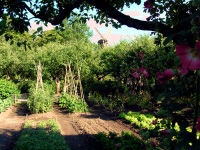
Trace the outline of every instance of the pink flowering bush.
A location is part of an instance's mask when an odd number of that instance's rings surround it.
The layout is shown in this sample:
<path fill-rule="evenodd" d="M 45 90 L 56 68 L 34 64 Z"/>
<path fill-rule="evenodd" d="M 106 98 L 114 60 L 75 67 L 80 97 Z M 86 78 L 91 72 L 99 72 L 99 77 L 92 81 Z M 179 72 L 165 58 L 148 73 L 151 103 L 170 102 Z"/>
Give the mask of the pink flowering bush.
<path fill-rule="evenodd" d="M 143 77 L 148 77 L 149 75 L 148 71 L 146 70 L 148 69 L 146 69 L 142 67 L 143 68 L 138 68 L 132 69 L 131 73 L 132 71 L 131 75 L 136 78 L 140 78 L 141 75 L 145 76 Z"/>
<path fill-rule="evenodd" d="M 156 77 L 160 84 L 162 84 L 171 79 L 172 79 L 173 75 L 174 77 L 174 71 L 172 69 L 168 69 L 163 72 L 158 72 L 156 73 Z"/>
<path fill-rule="evenodd" d="M 147 69 L 142 66 L 141 68 L 135 68 L 130 71 L 133 73 L 131 73 L 133 77 L 138 78 L 140 78 L 142 74 L 144 77 L 148 77 L 149 75 L 148 71 L 147 70 Z M 142 64 L 144 60 L 144 56 L 143 52 L 138 52 L 138 55 L 142 61 Z"/>
<path fill-rule="evenodd" d="M 119 143 L 117 143 L 116 145 L 115 143 L 115 148 L 118 149 L 119 147 Z"/>
<path fill-rule="evenodd" d="M 135 78 L 140 78 L 140 76 L 139 69 L 137 68 L 135 68 L 131 70 L 131 75 Z"/>
<path fill-rule="evenodd" d="M 154 125 L 158 124 L 157 123 L 157 120 L 153 120 L 152 123 Z"/>
<path fill-rule="evenodd" d="M 169 136 L 170 134 L 170 130 L 168 129 L 163 130 L 159 131 L 160 135 L 163 136 Z"/>
<path fill-rule="evenodd" d="M 178 70 L 178 74 L 181 76 L 187 75 L 189 71 L 188 70 L 187 68 L 179 68 Z"/>
<path fill-rule="evenodd" d="M 200 131 L 200 116 L 197 120 L 196 129 L 199 133 Z"/>
<path fill-rule="evenodd" d="M 195 45 L 195 46 L 196 47 L 192 48 L 187 44 L 183 43 L 183 44 L 176 45 L 176 52 L 177 56 L 179 56 L 181 63 L 183 68 L 188 69 L 193 71 L 199 69 L 200 69 L 200 41 L 198 41 Z"/>
<path fill-rule="evenodd" d="M 139 57 L 143 60 L 144 60 L 144 56 L 143 52 L 138 52 Z"/>
<path fill-rule="evenodd" d="M 143 66 L 140 70 L 142 74 L 144 77 L 148 77 L 149 75 L 148 70 L 147 72 L 147 68 L 146 70 Z"/>

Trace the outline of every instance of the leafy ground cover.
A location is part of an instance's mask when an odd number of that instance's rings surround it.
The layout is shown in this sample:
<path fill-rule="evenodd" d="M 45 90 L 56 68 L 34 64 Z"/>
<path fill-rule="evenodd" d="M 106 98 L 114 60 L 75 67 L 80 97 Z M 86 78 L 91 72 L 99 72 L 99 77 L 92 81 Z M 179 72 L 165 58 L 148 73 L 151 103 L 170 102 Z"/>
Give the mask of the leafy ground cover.
<path fill-rule="evenodd" d="M 9 107 L 10 107 L 10 105 L 14 103 L 14 102 L 13 98 L 6 98 L 8 99 L 3 99 L 5 100 L 0 99 L 0 113 L 4 111 Z"/>
<path fill-rule="evenodd" d="M 156 116 L 147 113 L 145 114 L 138 112 L 134 112 L 130 111 L 126 113 L 120 113 L 119 117 L 123 119 L 128 123 L 132 124 L 134 128 L 138 128 L 139 130 L 139 132 L 138 132 L 143 140 L 144 141 L 146 141 L 146 143 L 151 143 L 151 144 L 154 148 L 155 149 L 168 149 L 167 146 L 166 140 L 168 139 L 173 140 L 177 140 L 178 138 L 178 134 L 180 131 L 180 127 L 177 123 L 173 124 L 163 118 L 156 118 Z M 186 130 L 186 132 L 191 133 L 192 131 L 191 127 L 187 127 Z M 196 135 L 198 140 L 200 138 L 200 134 L 199 131 Z M 153 137 L 155 141 L 155 138 L 157 142 L 152 142 L 152 138 Z M 190 147 L 188 144 L 188 148 Z"/>
<path fill-rule="evenodd" d="M 31 149 L 37 150 L 46 149 L 51 149 L 66 150 L 70 150 L 70 149 L 63 137 L 60 133 L 60 130 L 58 125 L 55 119 L 51 119 L 49 120 L 36 122 L 32 120 L 25 122 L 22 132 L 17 140 L 15 144 L 14 150 L 19 150 L 24 149 L 22 150 Z"/>
<path fill-rule="evenodd" d="M 134 112 L 130 111 L 127 113 L 120 113 L 119 117 L 127 120 L 128 122 L 133 124 L 140 128 L 152 129 L 156 128 L 154 127 L 156 126 L 151 123 L 156 119 L 153 115 L 149 114 L 142 114 L 139 112 Z"/>

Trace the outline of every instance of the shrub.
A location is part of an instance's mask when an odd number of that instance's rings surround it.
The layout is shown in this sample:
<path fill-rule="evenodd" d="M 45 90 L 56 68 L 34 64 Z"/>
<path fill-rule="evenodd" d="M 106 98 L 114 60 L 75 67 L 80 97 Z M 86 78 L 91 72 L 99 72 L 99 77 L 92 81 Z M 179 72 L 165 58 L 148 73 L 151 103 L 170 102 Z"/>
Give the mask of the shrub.
<path fill-rule="evenodd" d="M 62 107 L 66 107 L 67 110 L 72 113 L 75 112 L 85 112 L 89 110 L 88 107 L 87 103 L 83 100 L 75 96 L 71 95 L 71 96 L 68 94 L 64 94 L 59 98 L 58 103 L 59 101 L 59 106 Z"/>
<path fill-rule="evenodd" d="M 28 101 L 28 107 L 31 113 L 42 113 L 47 112 L 53 109 L 54 100 L 52 94 L 51 90 L 50 90 L 46 84 L 44 84 L 45 91 L 44 89 L 44 92 L 40 86 L 36 91 L 36 88 L 32 86 L 29 91 L 30 95 Z"/>
<path fill-rule="evenodd" d="M 146 109 L 151 108 L 151 103 L 150 99 L 151 99 L 150 93 L 146 92 L 148 91 L 142 91 L 144 92 L 137 93 L 133 93 L 128 99 L 127 105 L 131 106 L 134 105 L 135 105 L 143 109 Z"/>
<path fill-rule="evenodd" d="M 10 96 L 12 96 L 14 94 L 18 94 L 19 92 L 19 91 L 16 85 L 11 81 L 6 80 L 4 79 L 0 79 L 0 112 L 1 112 L 5 111 L 8 107 L 14 103 L 14 98 Z"/>
<path fill-rule="evenodd" d="M 14 82 L 3 79 L 0 79 L 0 99 L 3 99 L 1 100 L 8 98 L 9 97 L 13 94 L 15 94 L 19 93 L 19 91 L 17 87 Z"/>

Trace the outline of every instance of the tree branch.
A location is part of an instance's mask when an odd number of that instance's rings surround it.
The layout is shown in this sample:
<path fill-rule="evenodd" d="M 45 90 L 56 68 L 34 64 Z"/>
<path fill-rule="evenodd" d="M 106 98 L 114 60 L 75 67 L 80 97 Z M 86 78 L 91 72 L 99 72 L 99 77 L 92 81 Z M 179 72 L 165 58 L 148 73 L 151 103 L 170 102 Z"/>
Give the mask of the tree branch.
<path fill-rule="evenodd" d="M 128 25 L 126 26 L 131 27 L 139 30 L 156 31 L 163 34 L 165 36 L 167 36 L 173 33 L 173 29 L 161 23 L 156 22 L 144 21 L 136 19 L 131 18 L 131 17 L 120 12 L 108 3 L 106 2 L 90 0 L 86 0 L 86 2 L 94 6 L 102 11 L 106 12 L 109 17 L 114 19 L 118 21 L 121 25 Z"/>
<path fill-rule="evenodd" d="M 53 25 L 57 25 L 61 23 L 67 16 L 69 16 L 73 9 L 77 8 L 82 4 L 85 2 L 94 6 L 98 9 L 106 13 L 109 17 L 114 19 L 118 21 L 121 25 L 126 25 L 129 27 L 134 28 L 140 30 L 152 31 L 156 31 L 162 34 L 164 35 L 162 36 L 168 36 L 173 33 L 174 33 L 174 29 L 171 28 L 161 23 L 157 22 L 144 21 L 132 18 L 129 16 L 122 13 L 116 9 L 107 2 L 104 0 L 98 1 L 100 0 L 76 0 L 72 3 L 63 5 L 64 9 L 54 18 L 47 18 L 49 17 L 41 14 L 37 14 L 32 10 L 24 3 L 26 9 L 33 15 L 38 18 L 46 21 L 51 23 Z"/>
<path fill-rule="evenodd" d="M 25 8 L 35 17 L 40 19 L 44 21 L 51 22 L 51 19 L 47 16 L 45 14 L 41 13 L 38 14 L 33 11 L 25 2 L 21 2 L 22 4 L 22 6 L 23 4 Z"/>
<path fill-rule="evenodd" d="M 84 1 L 85 0 L 76 0 L 75 2 L 70 4 L 66 4 L 64 10 L 62 10 L 60 14 L 54 18 L 51 22 L 52 25 L 57 25 L 61 23 L 67 16 L 69 16 L 73 9 L 74 9 L 80 6 Z"/>
<path fill-rule="evenodd" d="M 37 17 L 37 14 L 24 2 L 20 2 L 23 4 L 21 5 L 25 5 L 24 6 L 33 16 Z"/>
<path fill-rule="evenodd" d="M 48 16 L 45 15 L 47 14 L 41 14 L 43 13 L 37 14 L 31 9 L 29 7 L 26 3 L 22 2 L 22 3 L 27 10 L 35 17 L 48 22 L 52 24 L 53 25 L 57 25 L 61 23 L 67 16 L 69 16 L 73 9 L 74 9 L 80 6 L 84 1 L 85 0 L 78 0 L 74 1 L 74 3 L 66 4 L 64 5 L 64 9 L 54 18 L 52 18 Z"/>

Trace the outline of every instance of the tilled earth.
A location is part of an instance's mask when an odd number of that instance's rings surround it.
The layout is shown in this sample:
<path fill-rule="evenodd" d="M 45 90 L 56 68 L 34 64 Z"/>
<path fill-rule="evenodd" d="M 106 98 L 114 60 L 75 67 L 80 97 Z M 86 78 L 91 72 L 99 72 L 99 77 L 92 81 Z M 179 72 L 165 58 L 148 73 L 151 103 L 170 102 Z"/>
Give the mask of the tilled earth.
<path fill-rule="evenodd" d="M 23 124 L 28 120 L 33 120 L 37 121 L 42 120 L 46 120 L 51 118 L 55 118 L 60 125 L 61 133 L 64 137 L 72 150 L 99 150 L 95 143 L 94 135 L 99 132 L 103 132 L 107 133 L 111 132 L 115 132 L 119 134 L 123 131 L 132 131 L 131 126 L 123 124 L 117 117 L 113 117 L 105 114 L 102 110 L 97 107 L 93 107 L 91 113 L 76 113 L 70 114 L 65 112 L 65 110 L 55 105 L 53 110 L 51 112 L 40 114 L 29 114 L 26 105 L 19 104 L 15 104 L 9 108 L 9 109 L 2 113 L 0 113 L 0 150 L 12 150 L 14 143 L 21 131 Z"/>

